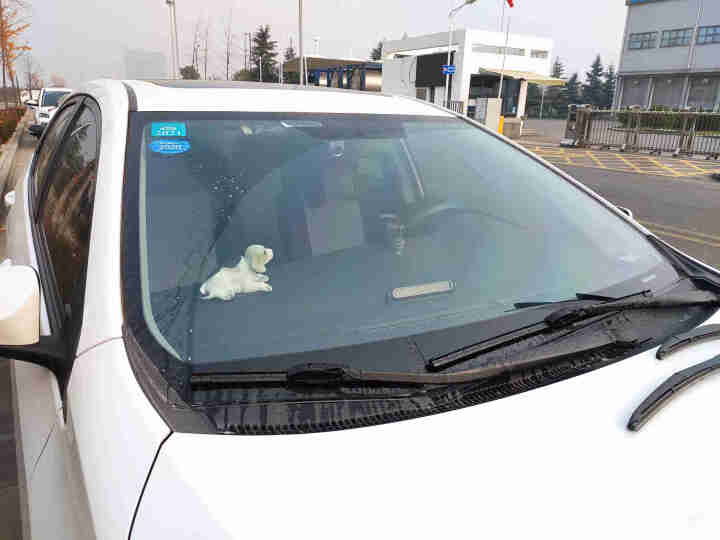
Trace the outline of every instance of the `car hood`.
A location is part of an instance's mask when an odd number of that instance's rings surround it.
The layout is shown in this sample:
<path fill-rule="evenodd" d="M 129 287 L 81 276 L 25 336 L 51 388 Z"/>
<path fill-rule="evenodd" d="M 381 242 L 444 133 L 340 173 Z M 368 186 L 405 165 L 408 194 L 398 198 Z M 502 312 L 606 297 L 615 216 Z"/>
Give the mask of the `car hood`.
<path fill-rule="evenodd" d="M 715 415 L 720 403 L 720 377 L 709 378 L 686 391 L 635 434 L 625 427 L 634 408 L 657 386 L 676 371 L 720 354 L 720 341 L 695 344 L 658 362 L 653 350 L 572 379 L 496 401 L 428 417 L 372 427 L 306 435 L 258 436 L 172 434 L 161 447 L 140 503 L 132 533 L 132 539 L 251 538 L 457 538 L 482 536 L 492 538 L 714 538 L 720 526 L 716 502 L 720 471 L 716 465 L 720 431 Z M 703 324 L 720 323 L 719 312 Z"/>

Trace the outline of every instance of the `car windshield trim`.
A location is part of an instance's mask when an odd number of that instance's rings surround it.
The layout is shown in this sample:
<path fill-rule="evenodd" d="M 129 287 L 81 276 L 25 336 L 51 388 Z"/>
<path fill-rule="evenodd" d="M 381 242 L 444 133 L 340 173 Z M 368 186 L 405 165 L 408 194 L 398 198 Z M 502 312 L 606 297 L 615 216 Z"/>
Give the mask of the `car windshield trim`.
<path fill-rule="evenodd" d="M 165 338 L 154 316 L 149 296 L 137 293 L 141 290 L 140 284 L 147 281 L 147 265 L 142 264 L 136 254 L 149 251 L 146 244 L 147 231 L 142 229 L 147 220 L 143 214 L 147 201 L 143 184 L 147 183 L 146 172 L 141 168 L 142 155 L 148 153 L 147 145 L 139 144 L 144 126 L 151 122 L 168 123 L 180 117 L 187 120 L 227 120 L 236 117 L 245 120 L 261 120 L 284 121 L 291 128 L 299 131 L 317 129 L 318 116 L 328 120 L 367 119 L 378 122 L 387 119 L 394 121 L 419 121 L 440 125 L 453 121 L 468 127 L 462 119 L 424 116 L 293 113 L 132 112 L 126 160 L 126 178 L 123 202 L 123 236 L 125 243 L 123 254 L 123 286 L 125 291 L 127 319 L 142 346 L 150 357 L 161 358 L 158 363 L 166 366 L 173 364 L 178 372 L 190 373 L 194 372 L 215 373 L 226 371 L 233 365 L 238 368 L 237 360 L 205 357 L 203 365 L 195 365 L 192 358 L 185 357 Z M 499 312 L 494 316 L 471 323 L 394 338 L 383 338 L 350 346 L 355 358 L 385 357 L 390 352 L 403 361 L 417 364 L 419 373 L 428 355 L 425 349 L 431 342 L 444 343 L 450 333 L 464 344 L 473 343 L 538 322 L 549 311 L 538 307 L 511 313 Z M 657 264 L 637 276 L 596 291 L 585 289 L 589 293 L 611 297 L 639 289 L 643 280 L 651 276 L 653 281 L 642 288 L 662 290 L 677 282 L 679 276 L 663 256 L 659 255 Z M 243 359 L 249 365 L 257 365 L 261 362 L 288 367 L 304 362 L 311 362 L 331 356 L 333 352 L 341 351 L 347 355 L 347 348 L 330 348 L 267 356 L 248 356 Z M 404 139 L 402 146 L 410 156 L 408 168 L 410 178 L 422 186 L 422 174 Z M 538 163 L 559 182 L 566 184 L 586 196 L 583 189 L 544 165 Z M 324 134 L 322 138 L 333 141 L 333 135 Z M 588 196 L 588 204 L 598 204 Z M 372 136 L 372 126 L 365 135 Z M 437 353 L 430 353 L 428 357 L 436 357 Z M 376 328 L 387 328 L 383 323 Z M 484 131 L 471 127 L 485 135 Z"/>

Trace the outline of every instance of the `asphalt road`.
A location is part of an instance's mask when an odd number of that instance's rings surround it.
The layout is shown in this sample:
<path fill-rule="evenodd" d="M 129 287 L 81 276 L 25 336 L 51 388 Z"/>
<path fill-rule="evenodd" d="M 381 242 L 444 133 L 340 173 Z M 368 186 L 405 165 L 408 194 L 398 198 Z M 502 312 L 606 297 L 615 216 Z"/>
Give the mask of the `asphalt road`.
<path fill-rule="evenodd" d="M 671 244 L 692 256 L 720 269 L 720 182 L 701 178 L 677 178 L 611 171 L 587 167 L 560 166 L 575 178 L 614 203 L 628 208 L 633 212 L 636 219 Z"/>

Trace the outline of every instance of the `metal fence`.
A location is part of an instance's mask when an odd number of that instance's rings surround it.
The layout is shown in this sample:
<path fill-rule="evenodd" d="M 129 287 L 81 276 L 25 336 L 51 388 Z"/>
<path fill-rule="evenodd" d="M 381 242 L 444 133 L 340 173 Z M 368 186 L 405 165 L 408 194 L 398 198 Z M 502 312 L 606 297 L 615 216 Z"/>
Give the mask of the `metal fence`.
<path fill-rule="evenodd" d="M 648 152 L 654 154 L 669 153 L 675 155 L 703 155 L 707 158 L 720 159 L 720 114 L 708 113 L 625 110 L 595 110 L 587 108 L 571 109 L 568 117 L 565 144 L 581 147 L 615 148 L 622 151 L 635 152 Z"/>
<path fill-rule="evenodd" d="M 465 114 L 465 105 L 464 101 L 457 101 L 454 100 L 450 101 L 450 106 L 449 108 L 453 111 L 461 114 Z"/>

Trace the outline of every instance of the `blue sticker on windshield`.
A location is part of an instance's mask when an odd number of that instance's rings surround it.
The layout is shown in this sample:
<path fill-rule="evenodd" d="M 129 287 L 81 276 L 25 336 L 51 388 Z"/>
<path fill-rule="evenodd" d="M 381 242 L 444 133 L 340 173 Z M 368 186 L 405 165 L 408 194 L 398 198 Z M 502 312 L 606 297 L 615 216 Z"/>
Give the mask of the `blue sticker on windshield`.
<path fill-rule="evenodd" d="M 149 147 L 152 152 L 163 154 L 180 154 L 186 152 L 190 149 L 190 142 L 185 140 L 157 140 L 150 143 Z"/>
<path fill-rule="evenodd" d="M 184 137 L 187 135 L 185 122 L 153 122 L 151 126 L 151 135 L 154 137 Z"/>

